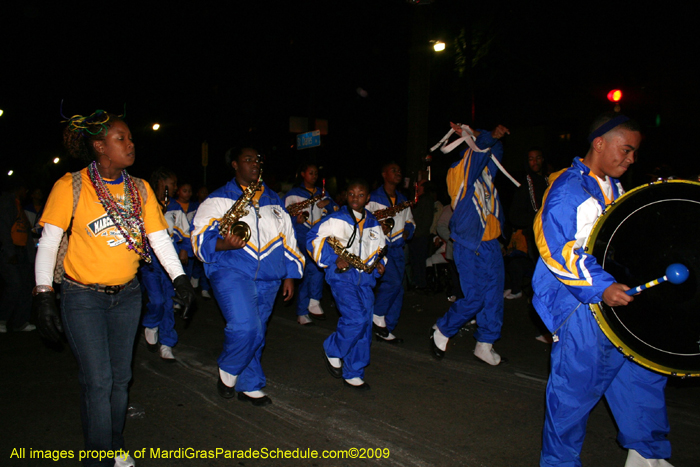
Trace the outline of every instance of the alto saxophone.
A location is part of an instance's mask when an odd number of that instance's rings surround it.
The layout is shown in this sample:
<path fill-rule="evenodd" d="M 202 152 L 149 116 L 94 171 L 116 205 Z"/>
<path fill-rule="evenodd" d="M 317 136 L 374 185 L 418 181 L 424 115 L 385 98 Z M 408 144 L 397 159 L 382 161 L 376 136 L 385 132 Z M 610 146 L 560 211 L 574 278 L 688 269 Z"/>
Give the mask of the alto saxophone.
<path fill-rule="evenodd" d="M 260 168 L 260 174 L 258 180 L 250 184 L 243 192 L 221 219 L 219 223 L 219 233 L 224 237 L 231 235 L 239 236 L 245 242 L 249 241 L 251 234 L 251 229 L 245 222 L 238 220 L 242 217 L 246 216 L 249 212 L 247 208 L 254 197 L 256 192 L 260 190 L 262 185 L 262 168 Z"/>
<path fill-rule="evenodd" d="M 350 266 L 343 268 L 337 268 L 335 272 L 340 273 L 346 272 L 349 268 L 351 266 L 359 271 L 371 274 L 378 265 L 383 257 L 387 254 L 388 248 L 385 244 L 384 248 L 380 252 L 378 256 L 371 266 L 365 264 L 360 257 L 348 251 L 336 237 L 328 237 L 326 241 L 333 249 L 336 254 L 342 259 L 346 261 Z"/>
<path fill-rule="evenodd" d="M 305 200 L 295 203 L 291 205 L 286 208 L 291 217 L 295 217 L 302 213 L 307 207 L 319 201 L 323 198 L 324 194 L 323 192 L 315 195 Z M 305 216 L 305 220 L 308 218 L 309 214 L 308 212 L 304 212 Z"/>
<path fill-rule="evenodd" d="M 395 224 L 393 217 L 400 212 L 415 205 L 415 202 L 407 200 L 401 203 L 379 210 L 375 211 L 373 214 L 382 225 L 387 227 L 390 230 L 392 230 Z"/>

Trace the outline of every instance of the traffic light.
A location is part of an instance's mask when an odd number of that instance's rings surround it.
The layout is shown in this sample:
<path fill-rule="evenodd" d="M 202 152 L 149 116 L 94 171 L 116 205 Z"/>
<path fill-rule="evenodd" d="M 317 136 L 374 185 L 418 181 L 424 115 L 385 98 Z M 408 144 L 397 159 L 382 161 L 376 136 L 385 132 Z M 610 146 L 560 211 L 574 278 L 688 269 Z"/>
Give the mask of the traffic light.
<path fill-rule="evenodd" d="M 614 111 L 616 112 L 620 112 L 620 102 L 622 98 L 623 95 L 621 90 L 617 89 L 612 89 L 607 95 L 608 100 L 611 102 L 615 103 Z"/>
<path fill-rule="evenodd" d="M 615 103 L 619 103 L 623 96 L 622 91 L 618 89 L 615 89 L 610 91 L 607 95 L 608 100 Z"/>

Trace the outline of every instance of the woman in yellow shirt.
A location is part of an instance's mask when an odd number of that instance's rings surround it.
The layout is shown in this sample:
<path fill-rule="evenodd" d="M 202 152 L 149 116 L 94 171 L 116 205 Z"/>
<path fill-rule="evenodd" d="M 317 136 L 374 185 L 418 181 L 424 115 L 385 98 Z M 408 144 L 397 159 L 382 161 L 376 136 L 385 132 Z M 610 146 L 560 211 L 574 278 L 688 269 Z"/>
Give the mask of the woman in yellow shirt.
<path fill-rule="evenodd" d="M 69 119 L 64 134 L 64 143 L 69 153 L 90 163 L 75 178 L 70 172 L 57 181 L 50 194 L 41 220 L 43 230 L 36 261 L 33 306 L 37 315 L 39 330 L 43 337 L 57 342 L 64 327 L 67 340 L 78 362 L 81 391 L 81 412 L 86 450 L 115 451 L 125 448 L 122 433 L 126 414 L 133 345 L 141 312 L 141 292 L 136 274 L 140 259 L 151 263 L 154 253 L 173 280 L 175 298 L 187 308 L 192 304 L 194 293 L 171 243 L 166 224 L 155 195 L 147 183 L 129 176 L 125 169 L 135 162 L 135 148 L 129 128 L 120 117 L 99 110 L 87 117 L 75 116 Z M 57 251 L 64 231 L 71 232 L 65 259 L 61 301 L 61 315 L 59 319 L 52 283 Z M 111 459 L 85 459 L 84 465 L 134 466 L 133 458 L 123 454 Z M 77 193 L 78 203 L 73 213 L 73 198 Z"/>

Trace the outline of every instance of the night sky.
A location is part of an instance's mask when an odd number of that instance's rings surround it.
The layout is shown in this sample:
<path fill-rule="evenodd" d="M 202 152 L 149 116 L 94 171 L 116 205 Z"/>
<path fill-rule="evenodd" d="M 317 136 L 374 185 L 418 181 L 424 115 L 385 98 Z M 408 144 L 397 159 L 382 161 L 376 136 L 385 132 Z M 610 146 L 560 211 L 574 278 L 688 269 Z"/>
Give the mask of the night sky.
<path fill-rule="evenodd" d="M 416 7 L 403 0 L 376 0 L 358 2 L 316 1 L 284 2 L 282 6 L 262 1 L 201 3 L 142 2 L 136 6 L 111 2 L 25 2 L 3 7 L 0 32 L 2 51 L 0 74 L 0 155 L 3 181 L 11 167 L 31 184 L 48 187 L 64 172 L 82 167 L 80 162 L 65 159 L 56 167 L 49 161 L 62 155 L 60 103 L 65 115 L 88 114 L 98 108 L 125 115 L 136 141 L 137 160 L 129 173 L 147 178 L 156 166 L 166 165 L 197 187 L 202 183 L 201 142 L 209 142 L 208 186 L 213 190 L 233 175 L 223 162 L 225 150 L 240 144 L 254 144 L 266 155 L 265 178 L 275 182 L 292 178 L 297 164 L 309 157 L 324 167 L 324 177 L 361 175 L 374 180 L 383 161 L 396 160 L 406 169 L 409 109 L 424 92 L 408 83 L 415 47 L 429 48 L 428 38 L 445 40 L 448 50 L 427 60 L 429 101 L 425 151 L 447 131 L 450 119 L 489 130 L 500 122 L 512 130 L 504 140 L 506 166 L 515 172 L 522 168 L 527 147 L 540 145 L 556 170 L 586 152 L 587 127 L 596 115 L 612 108 L 605 95 L 613 88 L 623 89 L 622 111 L 643 123 L 645 137 L 639 161 L 631 172 L 635 184 L 663 161 L 684 176 L 700 172 L 693 146 L 700 93 L 696 84 L 697 17 L 674 7 L 673 2 L 575 6 L 558 3 L 488 3 L 442 0 Z M 289 125 L 290 116 L 327 120 L 329 132 L 319 149 L 297 151 Z M 465 32 L 471 39 L 471 61 L 459 76 L 455 43 Z M 456 155 L 439 156 L 433 166 L 438 174 Z M 425 24 L 424 41 L 415 45 L 415 24 Z M 163 127 L 156 133 L 149 128 L 156 121 Z M 473 95 L 475 121 L 471 121 Z"/>

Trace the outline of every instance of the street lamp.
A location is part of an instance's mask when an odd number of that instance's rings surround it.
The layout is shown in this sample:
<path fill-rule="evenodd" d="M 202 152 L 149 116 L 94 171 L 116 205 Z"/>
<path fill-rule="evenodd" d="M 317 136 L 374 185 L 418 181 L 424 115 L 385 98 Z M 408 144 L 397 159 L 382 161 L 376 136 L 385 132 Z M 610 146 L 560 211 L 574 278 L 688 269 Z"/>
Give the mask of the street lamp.
<path fill-rule="evenodd" d="M 53 160 L 54 165 L 55 164 L 58 164 L 60 162 L 60 158 L 59 157 L 55 157 Z"/>
<path fill-rule="evenodd" d="M 154 130 L 155 131 L 159 130 L 160 126 L 160 124 L 156 123 L 152 126 L 153 131 Z"/>
<path fill-rule="evenodd" d="M 437 40 L 438 41 L 434 41 L 433 46 L 434 51 L 436 52 L 440 52 L 444 51 L 446 46 L 444 42 Z"/>

